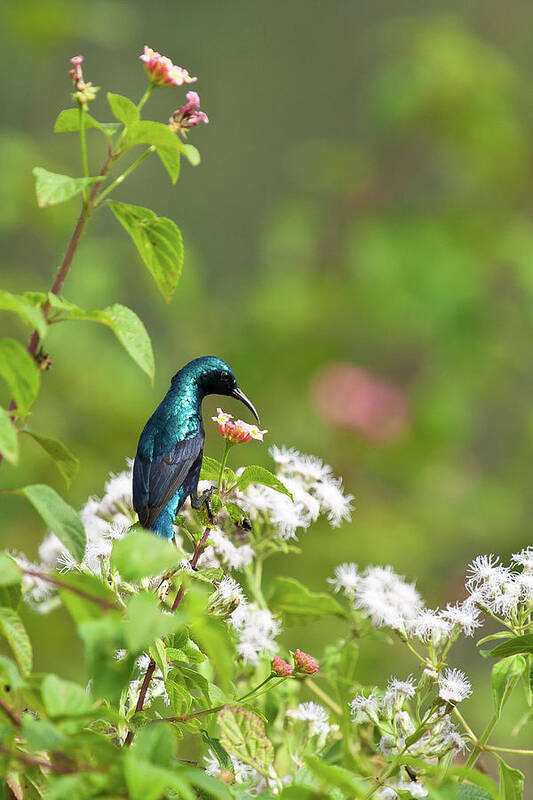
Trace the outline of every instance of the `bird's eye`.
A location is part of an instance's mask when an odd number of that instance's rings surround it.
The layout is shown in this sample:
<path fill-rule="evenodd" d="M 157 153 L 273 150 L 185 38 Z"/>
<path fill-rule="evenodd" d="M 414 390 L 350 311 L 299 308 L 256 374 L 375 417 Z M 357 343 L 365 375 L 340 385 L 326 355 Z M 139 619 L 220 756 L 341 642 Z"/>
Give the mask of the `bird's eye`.
<path fill-rule="evenodd" d="M 220 376 L 222 381 L 225 382 L 229 382 L 230 378 L 230 374 L 226 371 L 222 371 Z"/>

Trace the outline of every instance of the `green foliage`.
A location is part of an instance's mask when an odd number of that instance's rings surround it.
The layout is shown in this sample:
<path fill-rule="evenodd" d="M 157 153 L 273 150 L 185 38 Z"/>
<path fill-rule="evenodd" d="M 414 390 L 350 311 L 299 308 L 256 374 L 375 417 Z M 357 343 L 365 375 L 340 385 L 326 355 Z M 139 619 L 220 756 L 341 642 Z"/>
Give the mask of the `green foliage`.
<path fill-rule="evenodd" d="M 0 310 L 10 311 L 15 313 L 26 323 L 30 325 L 37 330 L 41 338 L 45 337 L 47 329 L 46 321 L 40 310 L 36 308 L 22 295 L 15 295 L 6 291 L 0 290 Z"/>
<path fill-rule="evenodd" d="M 533 634 L 526 634 L 521 636 L 517 636 L 489 651 L 488 655 L 495 658 L 503 658 L 518 654 L 533 654 Z"/>
<path fill-rule="evenodd" d="M 254 768 L 262 775 L 268 775 L 269 767 L 273 763 L 274 751 L 272 744 L 266 735 L 264 723 L 259 716 L 250 710 L 240 706 L 234 705 L 224 707 L 218 716 L 218 721 L 221 731 L 220 741 L 225 750 L 240 761 Z"/>
<path fill-rule="evenodd" d="M 20 583 L 22 578 L 22 574 L 20 569 L 14 560 L 6 553 L 0 551 L 0 586 L 7 586 Z"/>
<path fill-rule="evenodd" d="M 57 468 L 65 480 L 67 487 L 69 488 L 79 472 L 80 462 L 60 440 L 39 434 L 26 426 L 21 432 L 26 433 L 37 442 L 53 460 Z"/>
<path fill-rule="evenodd" d="M 242 491 L 252 483 L 256 483 L 264 485 L 288 496 L 292 499 L 292 495 L 278 478 L 268 470 L 258 465 L 252 465 L 244 468 L 242 473 L 237 480 L 237 487 Z"/>
<path fill-rule="evenodd" d="M 69 132 L 76 132 L 80 130 L 80 116 L 79 109 L 75 108 L 69 108 L 61 111 L 55 121 L 54 128 L 54 133 Z M 95 128 L 102 132 L 108 137 L 112 137 L 120 128 L 119 123 L 102 123 L 94 119 L 85 109 L 84 114 L 84 128 L 88 129 Z"/>
<path fill-rule="evenodd" d="M 12 423 L 11 418 L 12 414 L 4 409 L 0 408 L 0 451 L 7 460 L 17 465 L 19 453 L 19 444 L 16 430 Z"/>
<path fill-rule="evenodd" d="M 129 98 L 109 92 L 107 97 L 112 113 L 124 126 L 129 127 L 140 120 L 140 113 L 137 107 Z"/>
<path fill-rule="evenodd" d="M 101 177 L 89 177 L 73 178 L 68 176 L 50 172 L 44 168 L 36 167 L 32 170 L 36 180 L 35 188 L 38 206 L 42 208 L 50 205 L 54 205 L 68 201 L 73 197 L 79 194 L 86 188 L 105 179 Z"/>
<path fill-rule="evenodd" d="M 523 674 L 527 668 L 527 663 L 524 657 L 520 655 L 512 655 L 499 661 L 492 669 L 492 683 L 494 703 L 497 714 L 500 717 L 504 700 L 513 680 Z"/>
<path fill-rule="evenodd" d="M 500 793 L 502 800 L 522 800 L 523 794 L 524 775 L 520 770 L 513 768 L 508 765 L 501 759 L 499 759 Z"/>
<path fill-rule="evenodd" d="M 0 375 L 7 383 L 16 403 L 19 414 L 24 416 L 28 413 L 36 399 L 40 386 L 40 373 L 34 361 L 22 345 L 14 339 L 0 339 Z"/>
<path fill-rule="evenodd" d="M 132 146 L 143 143 L 154 146 L 173 183 L 177 182 L 180 171 L 180 158 L 182 150 L 182 146 L 177 136 L 164 124 L 150 121 L 141 121 L 129 125 L 128 134 L 128 144 Z M 188 158 L 191 155 L 189 151 Z"/>
<path fill-rule="evenodd" d="M 14 654 L 21 672 L 25 677 L 31 673 L 33 661 L 33 653 L 31 643 L 27 632 L 19 616 L 12 608 L 0 607 L 0 630 L 5 637 Z"/>
<path fill-rule="evenodd" d="M 164 217 L 159 217 L 152 211 L 148 209 L 123 203 L 109 202 L 108 204 L 118 220 L 131 237 L 142 259 L 153 276 L 160 291 L 167 302 L 171 300 L 178 283 L 181 274 L 183 262 L 183 244 L 181 234 L 174 222 Z"/>
<path fill-rule="evenodd" d="M 272 609 L 283 613 L 284 617 L 290 625 L 330 616 L 346 617 L 346 613 L 342 606 L 330 595 L 323 593 L 314 593 L 295 579 L 279 576 L 275 578 L 269 600 Z"/>
<path fill-rule="evenodd" d="M 10 491 L 26 497 L 40 515 L 47 526 L 61 541 L 76 560 L 81 561 L 85 552 L 86 540 L 85 530 L 77 514 L 72 507 L 65 502 L 55 490 L 45 484 L 37 484 Z"/>
<path fill-rule="evenodd" d="M 123 539 L 117 541 L 114 546 L 111 560 L 112 564 L 126 580 L 138 580 L 142 578 L 159 574 L 166 570 L 170 570 L 177 567 L 184 558 L 184 554 L 182 550 L 171 543 L 146 531 L 140 530 L 131 533 Z"/>
<path fill-rule="evenodd" d="M 92 710 L 93 702 L 89 693 L 82 687 L 74 683 L 63 680 L 53 674 L 47 674 L 43 681 L 41 688 L 41 694 L 44 706 L 48 715 L 53 718 L 84 716 Z"/>

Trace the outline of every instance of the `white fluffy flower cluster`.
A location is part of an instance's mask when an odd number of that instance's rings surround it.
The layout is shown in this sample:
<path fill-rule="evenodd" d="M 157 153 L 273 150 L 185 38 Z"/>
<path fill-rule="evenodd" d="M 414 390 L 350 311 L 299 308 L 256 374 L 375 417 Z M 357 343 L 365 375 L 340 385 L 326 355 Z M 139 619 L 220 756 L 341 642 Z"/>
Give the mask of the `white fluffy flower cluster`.
<path fill-rule="evenodd" d="M 297 538 L 297 529 L 305 530 L 322 514 L 326 517 L 332 527 L 338 527 L 342 522 L 351 520 L 351 503 L 354 496 L 344 494 L 341 479 L 333 476 L 331 468 L 316 457 L 302 454 L 295 449 L 281 448 L 274 446 L 269 451 L 276 464 L 276 474 L 293 496 L 294 502 L 287 496 L 268 487 L 259 485 L 251 485 L 243 492 L 239 494 L 238 501 L 246 510 L 252 519 L 265 519 L 278 529 L 280 537 L 286 540 Z"/>
<path fill-rule="evenodd" d="M 330 723 L 330 718 L 323 706 L 314 702 L 310 701 L 308 702 L 300 703 L 296 708 L 288 709 L 286 715 L 288 718 L 308 723 L 310 736 L 319 736 L 323 742 L 329 734 L 334 733 L 339 730 L 338 725 Z"/>
<path fill-rule="evenodd" d="M 244 661 L 255 666 L 259 663 L 260 655 L 265 652 L 271 654 L 277 652 L 277 645 L 275 639 L 281 631 L 280 623 L 268 609 L 259 608 L 257 604 L 253 603 L 241 602 L 231 615 L 230 621 L 238 636 L 237 651 Z"/>
<path fill-rule="evenodd" d="M 488 608 L 494 615 L 507 619 L 513 620 L 521 610 L 527 611 L 528 606 L 531 614 L 531 606 L 533 602 L 533 547 L 530 546 L 513 555 L 509 566 L 503 565 L 498 557 L 491 554 L 478 556 L 468 567 L 467 588 L 470 596 L 466 602 Z"/>

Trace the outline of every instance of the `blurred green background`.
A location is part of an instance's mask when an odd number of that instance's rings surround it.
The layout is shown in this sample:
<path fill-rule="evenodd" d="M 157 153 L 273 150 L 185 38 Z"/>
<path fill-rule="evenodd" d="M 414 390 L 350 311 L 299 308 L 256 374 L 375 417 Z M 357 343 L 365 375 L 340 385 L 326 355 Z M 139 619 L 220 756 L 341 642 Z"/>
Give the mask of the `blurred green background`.
<path fill-rule="evenodd" d="M 80 174 L 77 136 L 51 133 L 58 110 L 71 105 L 68 58 L 82 51 L 86 78 L 107 90 L 139 98 L 147 84 L 138 57 L 145 43 L 190 69 L 211 122 L 189 136 L 204 158 L 198 169 L 184 165 L 178 185 L 172 188 L 160 163 L 146 163 L 115 196 L 173 218 L 184 232 L 186 255 L 183 277 L 172 304 L 166 306 L 126 235 L 106 210 L 91 221 L 63 294 L 86 308 L 121 302 L 141 315 L 154 342 L 157 374 L 153 389 L 108 330 L 84 322 L 52 327 L 45 344 L 54 361 L 33 414 L 31 426 L 65 441 L 82 461 L 80 476 L 69 492 L 35 442 L 24 440 L 21 467 L 1 466 L 0 486 L 49 481 L 77 508 L 133 455 L 141 427 L 166 390 L 171 374 L 192 357 L 214 352 L 232 363 L 241 385 L 259 407 L 269 442 L 294 446 L 330 462 L 357 500 L 353 522 L 337 532 L 319 524 L 302 536 L 303 555 L 273 559 L 270 571 L 298 577 L 320 590 L 338 562 L 387 563 L 416 582 L 429 604 L 440 605 L 463 596 L 465 564 L 477 554 L 493 551 L 505 556 L 530 543 L 533 368 L 531 362 L 533 287 L 531 45 L 532 5 L 485 0 L 434 2 L 331 0 L 130 3 L 104 0 L 76 6 L 64 0 L 7 0 L 1 7 L 2 130 L 0 136 L 0 224 L 4 288 L 11 291 L 48 290 L 76 218 L 76 202 L 41 211 L 35 205 L 31 168 L 36 164 L 58 172 Z M 39 519 L 21 498 L 2 497 L 2 543 L 34 555 L 44 532 Z M 64 675 L 81 673 L 80 646 L 59 613 L 54 631 L 40 637 L 40 617 L 27 613 L 43 670 L 54 668 L 57 650 L 64 654 Z M 410 667 L 399 649 L 370 643 L 362 649 L 361 680 L 369 683 Z M 489 671 L 469 643 L 457 648 L 456 658 L 487 690 L 467 709 L 476 725 L 486 718 L 490 694 Z M 184 90 L 166 89 L 155 92 L 145 115 L 163 121 L 183 102 Z M 332 629 L 318 625 L 286 633 L 286 643 L 319 651 Z M 1 333 L 26 339 L 27 332 L 11 315 L 1 315 Z M 93 174 L 104 156 L 102 136 L 89 131 Z M 243 460 L 268 462 L 266 448 L 254 443 L 238 451 Z M 208 423 L 207 453 L 220 457 L 221 441 Z M 97 118 L 110 120 L 103 89 L 91 109 Z M 205 405 L 206 418 L 220 401 L 211 398 Z"/>

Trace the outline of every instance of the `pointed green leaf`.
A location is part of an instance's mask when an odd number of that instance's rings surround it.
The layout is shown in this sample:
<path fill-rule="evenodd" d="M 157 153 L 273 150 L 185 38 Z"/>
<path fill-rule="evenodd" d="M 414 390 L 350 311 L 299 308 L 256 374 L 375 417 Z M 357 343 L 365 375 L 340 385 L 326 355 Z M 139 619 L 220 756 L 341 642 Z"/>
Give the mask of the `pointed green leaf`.
<path fill-rule="evenodd" d="M 14 654 L 20 669 L 23 675 L 29 675 L 32 669 L 33 658 L 31 642 L 22 621 L 13 609 L 2 607 L 0 610 L 0 630 L 6 638 Z"/>
<path fill-rule="evenodd" d="M 533 654 L 533 634 L 526 634 L 521 636 L 517 636 L 499 645 L 487 653 L 490 657 L 501 658 L 517 654 Z"/>
<path fill-rule="evenodd" d="M 158 575 L 164 571 L 176 568 L 185 557 L 185 553 L 173 544 L 151 532 L 141 530 L 130 533 L 122 539 L 115 542 L 112 550 L 111 561 L 113 568 L 117 570 L 125 581 L 137 581 L 146 577 Z"/>
<path fill-rule="evenodd" d="M 36 399 L 40 386 L 40 372 L 34 360 L 20 342 L 8 338 L 0 340 L 0 375 L 8 385 L 15 401 L 20 415 L 26 415 Z"/>
<path fill-rule="evenodd" d="M 239 477 L 237 483 L 238 488 L 241 492 L 249 485 L 253 483 L 259 483 L 286 495 L 293 499 L 292 495 L 278 478 L 268 470 L 258 465 L 250 465 L 245 468 Z"/>
<path fill-rule="evenodd" d="M 107 98 L 112 112 L 115 117 L 127 127 L 129 127 L 138 121 L 140 117 L 140 113 L 137 107 L 129 98 L 109 92 Z"/>
<path fill-rule="evenodd" d="M 79 461 L 61 441 L 54 438 L 41 435 L 26 427 L 21 431 L 32 437 L 50 456 L 53 460 L 57 468 L 65 480 L 67 487 L 70 487 L 78 473 L 80 465 Z"/>
<path fill-rule="evenodd" d="M 342 606 L 329 594 L 312 592 L 295 579 L 278 576 L 275 580 L 269 603 L 272 610 L 282 612 L 289 623 L 304 622 L 328 616 L 346 617 L 346 613 Z"/>
<path fill-rule="evenodd" d="M 78 515 L 72 507 L 64 501 L 56 491 L 47 485 L 39 484 L 33 484 L 11 492 L 27 497 L 47 526 L 61 541 L 77 561 L 81 561 L 85 553 L 86 537 L 84 528 Z"/>
<path fill-rule="evenodd" d="M 21 570 L 15 561 L 6 552 L 0 552 L 0 586 L 6 586 L 20 584 L 22 578 L 22 574 Z"/>
<path fill-rule="evenodd" d="M 80 193 L 87 187 L 97 182 L 104 180 L 104 177 L 89 177 L 73 178 L 69 176 L 53 173 L 45 169 L 39 167 L 35 167 L 32 172 L 36 178 L 36 193 L 38 206 L 42 208 L 51 205 L 59 204 L 68 200 Z"/>
<path fill-rule="evenodd" d="M 495 709 L 498 716 L 500 716 L 505 695 L 508 688 L 513 679 L 526 671 L 527 663 L 523 655 L 515 655 L 506 657 L 494 665 L 492 672 L 492 686 Z"/>
<path fill-rule="evenodd" d="M 19 446 L 17 430 L 11 420 L 11 414 L 2 408 L 0 408 L 0 453 L 11 463 L 18 464 Z"/>
<path fill-rule="evenodd" d="M 75 108 L 61 110 L 55 122 L 54 127 L 54 133 L 67 132 L 75 132 L 80 130 L 80 123 L 79 110 Z M 121 127 L 119 123 L 102 123 L 93 118 L 88 112 L 85 112 L 85 129 L 96 128 L 109 137 L 114 135 Z"/>
<path fill-rule="evenodd" d="M 128 233 L 136 246 L 141 257 L 153 276 L 160 291 L 169 303 L 180 279 L 183 263 L 183 244 L 181 234 L 174 222 L 164 217 L 159 217 L 149 209 L 117 202 L 107 202 L 118 220 Z"/>
<path fill-rule="evenodd" d="M 523 794 L 524 775 L 520 770 L 512 768 L 499 758 L 500 793 L 502 800 L 522 800 Z"/>
<path fill-rule="evenodd" d="M 41 311 L 37 308 L 22 295 L 15 295 L 0 289 L 0 310 L 10 311 L 15 313 L 25 322 L 37 330 L 41 339 L 44 338 L 47 332 L 47 323 Z"/>
<path fill-rule="evenodd" d="M 192 166 L 197 166 L 201 163 L 201 158 L 200 154 L 198 150 L 194 145 L 190 144 L 182 144 L 182 150 L 187 159 Z"/>
<path fill-rule="evenodd" d="M 264 723 L 260 717 L 249 709 L 236 705 L 224 707 L 219 713 L 217 719 L 221 732 L 220 741 L 222 746 L 228 753 L 244 763 L 251 766 L 263 775 L 267 775 L 274 758 L 274 747 L 266 735 Z"/>
<path fill-rule="evenodd" d="M 202 463 L 201 476 L 200 475 L 201 480 L 218 481 L 221 466 L 220 462 L 215 459 L 209 457 L 204 454 Z"/>
<path fill-rule="evenodd" d="M 144 144 L 153 145 L 156 149 L 160 158 L 168 172 L 174 185 L 179 176 L 182 145 L 177 135 L 172 132 L 167 125 L 158 122 L 148 121 L 140 121 L 130 127 L 128 134 L 128 145 L 133 146 L 139 144 Z"/>

